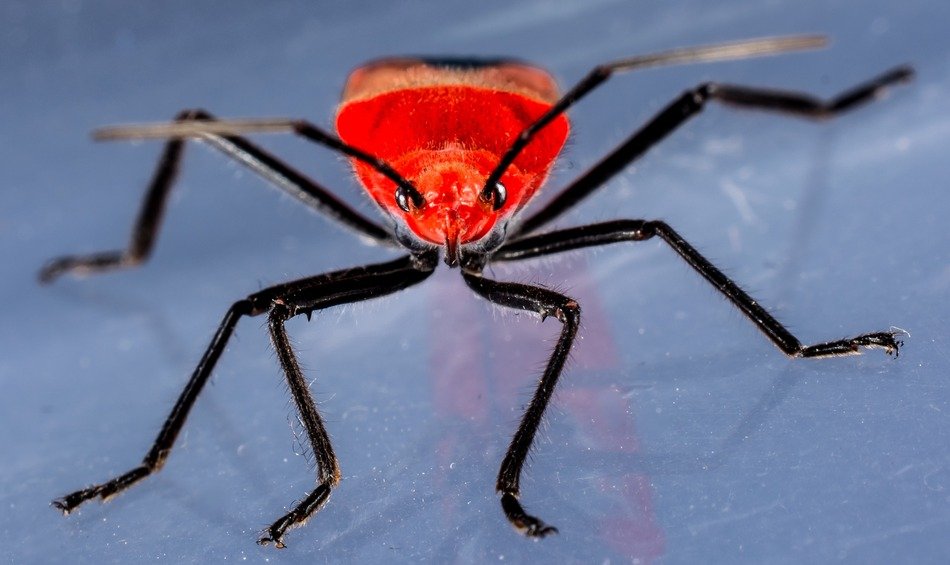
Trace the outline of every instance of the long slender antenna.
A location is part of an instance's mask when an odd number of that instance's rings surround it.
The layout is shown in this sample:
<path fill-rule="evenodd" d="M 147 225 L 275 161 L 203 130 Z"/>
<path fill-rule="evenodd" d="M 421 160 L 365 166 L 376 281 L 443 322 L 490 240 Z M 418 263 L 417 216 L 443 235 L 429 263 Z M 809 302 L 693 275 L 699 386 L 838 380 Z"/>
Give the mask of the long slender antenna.
<path fill-rule="evenodd" d="M 506 170 L 539 131 L 595 88 L 603 83 L 615 73 L 651 67 L 678 64 L 713 62 L 774 55 L 803 50 L 819 49 L 827 45 L 828 39 L 820 34 L 761 38 L 701 46 L 676 49 L 645 55 L 616 60 L 596 67 L 570 90 L 536 121 L 524 129 L 510 146 L 487 179 L 480 195 L 485 202 L 492 202 L 496 210 L 500 208 L 503 202 L 493 198 L 494 188 Z"/>
<path fill-rule="evenodd" d="M 291 133 L 296 131 L 297 120 L 286 118 L 265 118 L 261 119 L 232 119 L 208 121 L 194 121 L 160 122 L 106 126 L 92 131 L 92 138 L 97 141 L 184 138 L 192 138 L 207 135 L 229 136 L 253 133 Z"/>
<path fill-rule="evenodd" d="M 396 202 L 411 202 L 417 208 L 421 208 L 426 204 L 423 196 L 416 188 L 389 165 L 375 156 L 346 143 L 337 137 L 303 120 L 284 118 L 253 118 L 248 119 L 182 121 L 108 126 L 94 130 L 91 136 L 98 141 L 109 141 L 139 139 L 200 138 L 208 136 L 233 136 L 250 133 L 293 133 L 368 164 L 397 185 L 395 196 Z"/>
<path fill-rule="evenodd" d="M 626 71 L 642 68 L 677 64 L 700 63 L 732 60 L 774 55 L 797 51 L 819 49 L 828 45 L 827 37 L 819 35 L 803 35 L 797 36 L 771 37 L 676 49 L 657 53 L 617 60 L 607 64 L 614 71 Z"/>
<path fill-rule="evenodd" d="M 818 49 L 827 45 L 828 38 L 818 35 L 769 37 L 678 49 L 621 59 L 598 66 L 579 82 L 538 119 L 522 131 L 505 153 L 487 179 L 481 194 L 483 201 L 491 202 L 497 211 L 504 203 L 504 198 L 494 198 L 495 186 L 509 166 L 540 130 L 615 73 L 665 65 L 712 62 L 773 55 L 803 50 Z M 93 138 L 100 141 L 136 139 L 198 138 L 209 135 L 228 136 L 252 133 L 296 133 L 369 164 L 398 185 L 396 199 L 405 196 L 417 207 L 424 206 L 424 199 L 415 187 L 384 162 L 305 122 L 286 118 L 264 118 L 119 125 L 94 130 Z"/>

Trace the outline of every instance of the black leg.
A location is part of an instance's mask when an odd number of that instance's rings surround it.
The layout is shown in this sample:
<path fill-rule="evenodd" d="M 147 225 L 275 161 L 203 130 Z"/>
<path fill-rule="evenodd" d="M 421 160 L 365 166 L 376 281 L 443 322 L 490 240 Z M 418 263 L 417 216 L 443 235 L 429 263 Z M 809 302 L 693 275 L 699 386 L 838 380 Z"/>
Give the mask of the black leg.
<path fill-rule="evenodd" d="M 84 502 L 97 497 L 105 501 L 162 468 L 179 433 L 197 397 L 206 383 L 214 366 L 224 349 L 238 321 L 242 316 L 261 314 L 249 300 L 245 299 L 234 303 L 225 316 L 205 353 L 178 399 L 151 448 L 139 466 L 107 482 L 85 488 L 53 501 L 53 505 L 67 515 Z"/>
<path fill-rule="evenodd" d="M 258 542 L 263 545 L 273 542 L 279 548 L 285 547 L 283 537 L 288 529 L 301 525 L 326 502 L 333 487 L 339 482 L 341 475 L 327 432 L 310 394 L 306 379 L 294 353 L 284 327 L 285 322 L 292 317 L 303 314 L 309 317 L 314 311 L 340 304 L 357 302 L 392 293 L 421 282 L 433 272 L 438 260 L 436 252 L 432 251 L 424 256 L 416 257 L 412 256 L 389 263 L 360 270 L 354 269 L 343 274 L 337 273 L 323 277 L 319 280 L 290 288 L 274 299 L 269 320 L 269 326 L 277 355 L 287 379 L 294 402 L 308 436 L 317 466 L 317 487 L 290 511 L 273 523 Z"/>
<path fill-rule="evenodd" d="M 53 259 L 39 273 L 40 282 L 47 283 L 68 272 L 78 273 L 97 272 L 139 265 L 147 259 L 155 244 L 168 196 L 177 177 L 185 143 L 184 139 L 172 139 L 167 142 L 150 184 L 134 227 L 131 241 L 126 249 L 81 256 L 69 256 Z M 390 232 L 367 219 L 334 196 L 326 189 L 272 155 L 242 137 L 206 135 L 200 138 L 231 158 L 250 168 L 270 182 L 309 206 L 378 243 L 396 244 Z M 214 116 L 202 110 L 186 110 L 176 117 L 176 122 L 215 121 Z"/>
<path fill-rule="evenodd" d="M 466 283 L 477 293 L 493 303 L 508 307 L 537 313 L 544 319 L 550 316 L 559 320 L 563 325 L 562 331 L 531 401 L 512 440 L 501 465 L 496 485 L 501 497 L 501 504 L 508 521 L 521 533 L 530 537 L 540 537 L 557 532 L 556 528 L 527 513 L 520 503 L 520 478 L 522 469 L 548 404 L 568 356 L 579 325 L 580 307 L 573 299 L 540 287 L 516 283 L 495 281 L 476 274 L 462 272 Z"/>
<path fill-rule="evenodd" d="M 910 80 L 914 74 L 911 68 L 898 67 L 841 94 L 826 102 L 801 93 L 766 90 L 747 87 L 706 83 L 686 92 L 599 162 L 565 188 L 539 211 L 529 217 L 511 233 L 511 237 L 532 233 L 578 203 L 703 109 L 708 101 L 714 100 L 738 107 L 771 111 L 812 119 L 830 118 L 855 108 L 876 98 L 889 86 Z"/>
<path fill-rule="evenodd" d="M 901 332 L 880 332 L 865 334 L 850 338 L 812 345 L 804 345 L 750 296 L 705 258 L 666 223 L 659 221 L 629 220 L 612 221 L 556 231 L 529 237 L 504 245 L 492 257 L 491 261 L 508 261 L 548 255 L 580 248 L 625 241 L 642 241 L 657 236 L 664 240 L 695 270 L 714 286 L 748 318 L 780 349 L 787 355 L 797 357 L 823 357 L 858 354 L 861 347 L 876 347 L 897 355 L 902 342 L 897 339 Z"/>
<path fill-rule="evenodd" d="M 270 527 L 269 534 L 262 542 L 273 541 L 282 548 L 281 537 L 285 530 L 304 521 L 326 501 L 331 486 L 339 480 L 339 471 L 328 437 L 308 391 L 306 382 L 297 364 L 283 328 L 283 321 L 291 316 L 345 303 L 350 303 L 388 294 L 420 282 L 430 274 L 438 262 L 435 251 L 417 256 L 409 256 L 390 262 L 338 271 L 270 287 L 233 304 L 225 316 L 209 346 L 164 424 L 153 445 L 139 466 L 107 482 L 74 492 L 52 502 L 66 515 L 85 501 L 98 497 L 105 501 L 162 468 L 196 400 L 224 349 L 239 319 L 244 316 L 257 316 L 269 311 L 271 332 L 275 348 L 287 377 L 296 406 L 307 431 L 318 466 L 318 488 L 290 513 Z"/>

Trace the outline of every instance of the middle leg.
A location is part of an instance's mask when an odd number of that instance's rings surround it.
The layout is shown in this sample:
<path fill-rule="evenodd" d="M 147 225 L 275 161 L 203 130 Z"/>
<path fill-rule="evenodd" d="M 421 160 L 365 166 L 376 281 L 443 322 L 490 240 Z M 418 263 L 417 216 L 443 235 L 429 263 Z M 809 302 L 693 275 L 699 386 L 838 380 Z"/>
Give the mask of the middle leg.
<path fill-rule="evenodd" d="M 422 281 L 431 274 L 437 263 L 437 253 L 432 251 L 415 256 L 407 256 L 390 262 L 347 269 L 278 285 L 262 290 L 234 303 L 225 316 L 205 353 L 167 418 L 153 444 L 140 465 L 105 482 L 87 487 L 55 500 L 52 504 L 67 516 L 86 501 L 96 498 L 106 501 L 160 470 L 164 465 L 200 393 L 208 381 L 240 318 L 270 313 L 270 326 L 275 348 L 286 375 L 295 404 L 306 429 L 316 461 L 319 486 L 290 512 L 272 525 L 260 543 L 273 542 L 283 548 L 282 535 L 288 528 L 301 524 L 327 500 L 331 488 L 339 481 L 340 473 L 328 436 L 316 409 L 283 327 L 283 320 L 301 313 L 309 315 L 315 310 L 345 303 L 352 303 L 392 293 Z"/>
<path fill-rule="evenodd" d="M 777 320 L 753 298 L 702 255 L 666 223 L 661 221 L 631 220 L 616 220 L 555 231 L 524 238 L 505 245 L 492 256 L 492 261 L 508 261 L 548 255 L 575 249 L 625 241 L 641 241 L 659 236 L 691 266 L 741 311 L 749 319 L 781 350 L 790 357 L 810 357 L 815 358 L 859 354 L 862 347 L 884 349 L 887 353 L 896 355 L 902 343 L 897 338 L 901 333 L 895 331 L 868 333 L 849 338 L 810 345 L 805 345 Z"/>

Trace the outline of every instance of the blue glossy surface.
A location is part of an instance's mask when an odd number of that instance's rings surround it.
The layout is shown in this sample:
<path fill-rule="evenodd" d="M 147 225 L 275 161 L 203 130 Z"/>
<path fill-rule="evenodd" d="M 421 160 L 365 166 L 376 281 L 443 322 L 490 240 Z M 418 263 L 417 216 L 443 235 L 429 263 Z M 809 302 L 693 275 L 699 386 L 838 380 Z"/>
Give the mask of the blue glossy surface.
<path fill-rule="evenodd" d="M 950 9 L 941 2 L 715 2 L 637 3 L 603 2 L 440 3 L 281 3 L 155 4 L 8 1 L 0 4 L 0 251 L 2 255 L 0 347 L 0 544 L 11 562 L 270 561 L 639 562 L 942 562 L 950 552 L 950 481 L 948 177 L 950 54 Z M 767 59 L 653 70 L 614 79 L 572 113 L 576 131 L 550 188 L 579 173 L 685 88 L 709 79 L 830 95 L 899 63 L 914 63 L 919 79 L 876 104 L 834 121 L 820 124 L 712 107 L 558 224 L 626 217 L 664 218 L 809 342 L 898 326 L 912 333 L 897 361 L 876 350 L 859 357 L 817 361 L 787 360 L 663 245 L 652 241 L 493 270 L 499 278 L 543 283 L 574 295 L 584 307 L 583 335 L 523 481 L 524 502 L 562 533 L 537 544 L 521 539 L 505 523 L 492 488 L 498 464 L 559 326 L 486 306 L 447 268 L 413 291 L 289 323 L 341 459 L 345 481 L 307 527 L 290 532 L 284 552 L 254 545 L 259 531 L 312 486 L 312 469 L 294 439 L 292 408 L 260 319 L 244 320 L 163 471 L 105 506 L 93 502 L 65 520 L 48 507 L 49 499 L 130 468 L 142 457 L 228 305 L 264 285 L 393 256 L 320 219 L 203 147 L 190 151 L 153 260 L 139 270 L 39 287 L 34 272 L 50 257 L 123 245 L 159 148 L 158 144 L 92 144 L 87 133 L 102 124 L 169 119 L 181 108 L 201 106 L 223 116 L 300 116 L 328 125 L 346 72 L 366 59 L 395 54 L 504 55 L 539 62 L 569 83 L 598 62 L 672 47 L 802 31 L 829 33 L 835 44 L 826 51 Z M 369 214 L 375 213 L 337 156 L 290 139 L 261 139 Z"/>

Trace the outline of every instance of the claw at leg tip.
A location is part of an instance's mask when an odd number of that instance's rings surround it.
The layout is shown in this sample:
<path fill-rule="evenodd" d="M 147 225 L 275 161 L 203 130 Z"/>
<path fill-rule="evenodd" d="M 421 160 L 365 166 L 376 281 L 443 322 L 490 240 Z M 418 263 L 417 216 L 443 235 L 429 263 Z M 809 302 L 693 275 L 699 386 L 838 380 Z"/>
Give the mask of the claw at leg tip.
<path fill-rule="evenodd" d="M 266 546 L 273 542 L 276 549 L 281 549 L 287 548 L 282 539 L 279 535 L 278 537 L 265 536 L 260 538 L 256 543 L 261 546 Z"/>
<path fill-rule="evenodd" d="M 71 513 L 64 501 L 57 499 L 58 500 L 53 500 L 50 504 L 52 507 L 61 512 L 63 516 L 67 516 Z"/>
<path fill-rule="evenodd" d="M 543 522 L 539 524 L 534 524 L 526 529 L 523 533 L 528 537 L 535 539 L 541 539 L 552 534 L 558 534 L 559 532 L 556 527 L 545 524 Z"/>

